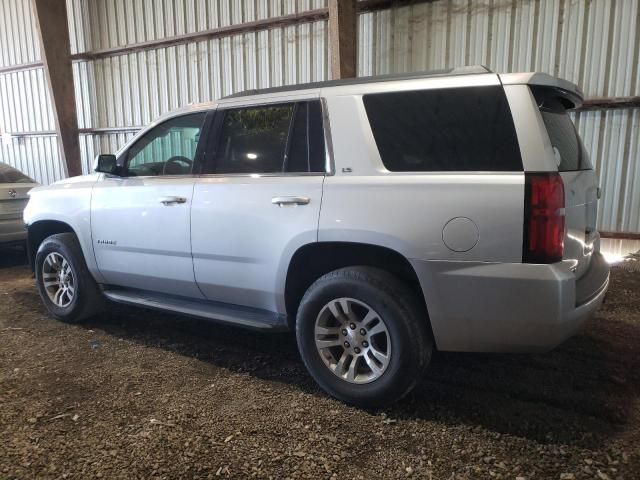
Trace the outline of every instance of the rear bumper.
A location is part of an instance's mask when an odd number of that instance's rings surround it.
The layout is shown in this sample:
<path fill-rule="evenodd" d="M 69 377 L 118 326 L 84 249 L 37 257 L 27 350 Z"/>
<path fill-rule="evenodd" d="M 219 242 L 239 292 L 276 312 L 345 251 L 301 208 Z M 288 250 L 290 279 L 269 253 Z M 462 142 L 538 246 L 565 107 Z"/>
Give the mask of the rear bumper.
<path fill-rule="evenodd" d="M 599 252 L 593 256 L 589 271 L 577 281 L 567 261 L 551 265 L 431 261 L 412 261 L 422 286 L 437 347 L 441 350 L 479 352 L 529 352 L 550 350 L 579 331 L 586 321 L 601 304 L 607 291 L 609 280 L 609 266 Z"/>
<path fill-rule="evenodd" d="M 27 232 L 25 228 L 23 220 L 21 218 L 17 219 L 5 220 L 0 220 L 0 244 L 17 242 L 26 240 L 27 236 Z"/>

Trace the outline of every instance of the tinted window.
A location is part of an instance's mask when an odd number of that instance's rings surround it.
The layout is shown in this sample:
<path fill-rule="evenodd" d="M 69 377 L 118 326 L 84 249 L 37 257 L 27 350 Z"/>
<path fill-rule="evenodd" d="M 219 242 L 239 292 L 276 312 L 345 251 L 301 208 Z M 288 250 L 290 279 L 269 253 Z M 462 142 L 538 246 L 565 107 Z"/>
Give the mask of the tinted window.
<path fill-rule="evenodd" d="M 127 175 L 134 176 L 182 175 L 191 173 L 203 122 L 206 114 L 202 112 L 173 118 L 157 126 L 148 132 L 129 149 L 127 156 Z"/>
<path fill-rule="evenodd" d="M 501 87 L 468 87 L 462 88 L 414 91 L 364 95 L 363 100 L 380 155 L 386 168 L 392 171 L 523 171 L 519 148 L 511 114 L 505 95 Z"/>
<path fill-rule="evenodd" d="M 35 183 L 35 181 L 21 172 L 7 165 L 0 164 L 0 183 Z"/>
<path fill-rule="evenodd" d="M 212 164 L 207 165 L 204 173 L 272 173 L 293 172 L 324 172 L 324 137 L 322 123 L 322 114 L 319 101 L 293 103 L 225 110 L 221 112 L 224 116 L 215 157 Z"/>
<path fill-rule="evenodd" d="M 537 89 L 534 92 L 545 126 L 555 153 L 559 171 L 571 171 L 587 169 L 591 168 L 587 153 L 571 119 L 567 113 L 566 109 L 561 100 L 557 95 L 553 95 L 553 91 L 542 89 Z"/>
<path fill-rule="evenodd" d="M 325 138 L 324 134 L 322 110 L 320 101 L 308 102 L 308 125 L 309 147 L 309 163 L 311 172 L 326 172 Z"/>
<path fill-rule="evenodd" d="M 296 115 L 294 125 L 292 132 L 287 163 L 286 167 L 286 171 L 293 172 L 325 172 L 325 148 L 321 106 L 319 101 L 311 101 L 297 104 Z"/>
<path fill-rule="evenodd" d="M 285 170 L 291 172 L 309 172 L 308 139 L 307 114 L 308 109 L 306 103 L 301 103 L 296 106 L 296 112 L 292 129 L 288 155 L 285 167 Z"/>
<path fill-rule="evenodd" d="M 229 110 L 225 111 L 215 162 L 215 173 L 275 173 L 283 171 L 285 151 L 294 107 L 292 103 L 284 105 L 253 107 L 249 108 Z"/>

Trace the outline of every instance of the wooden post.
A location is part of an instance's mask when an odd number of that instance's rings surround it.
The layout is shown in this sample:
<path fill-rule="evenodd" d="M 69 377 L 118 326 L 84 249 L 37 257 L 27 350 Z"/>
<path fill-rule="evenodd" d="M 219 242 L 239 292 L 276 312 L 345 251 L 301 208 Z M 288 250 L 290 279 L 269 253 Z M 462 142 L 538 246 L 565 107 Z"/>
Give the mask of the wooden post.
<path fill-rule="evenodd" d="M 329 0 L 329 48 L 331 57 L 330 61 L 331 67 L 331 79 L 349 78 L 357 76 L 357 19 L 356 0 Z"/>
<path fill-rule="evenodd" d="M 80 154 L 79 137 L 74 87 L 66 6 L 66 0 L 32 0 L 32 4 L 40 39 L 43 64 L 47 75 L 50 94 L 53 104 L 53 109 L 56 119 L 56 128 L 67 175 L 72 176 L 82 175 L 82 170 Z"/>

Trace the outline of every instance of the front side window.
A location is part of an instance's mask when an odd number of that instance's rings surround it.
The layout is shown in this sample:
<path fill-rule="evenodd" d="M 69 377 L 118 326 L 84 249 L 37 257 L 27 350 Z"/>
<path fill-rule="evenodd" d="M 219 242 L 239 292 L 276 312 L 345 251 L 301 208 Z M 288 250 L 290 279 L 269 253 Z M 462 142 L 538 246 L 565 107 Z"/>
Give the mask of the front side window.
<path fill-rule="evenodd" d="M 399 172 L 480 171 L 522 171 L 523 167 L 514 125 L 506 97 L 502 88 L 490 86 L 424 90 L 363 95 L 363 101 L 375 140 L 384 166 L 390 171 Z"/>
<path fill-rule="evenodd" d="M 126 176 L 145 176 L 186 175 L 191 174 L 200 135 L 206 112 L 201 112 L 173 118 L 157 126 L 151 130 L 135 143 L 129 150 L 127 154 L 126 171 Z"/>
<path fill-rule="evenodd" d="M 324 139 L 320 101 L 303 102 L 240 108 L 219 111 L 223 118 L 215 156 L 212 163 L 205 166 L 205 173 L 226 174 L 274 174 L 288 172 L 325 172 L 324 151 Z"/>

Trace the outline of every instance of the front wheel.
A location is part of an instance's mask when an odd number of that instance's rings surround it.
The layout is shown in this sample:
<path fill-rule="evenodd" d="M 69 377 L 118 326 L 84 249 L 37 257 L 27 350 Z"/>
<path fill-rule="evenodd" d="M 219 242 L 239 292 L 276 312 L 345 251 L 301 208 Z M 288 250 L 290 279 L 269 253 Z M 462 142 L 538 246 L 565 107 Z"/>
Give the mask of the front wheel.
<path fill-rule="evenodd" d="M 409 288 L 394 276 L 385 271 L 369 267 L 349 267 L 330 272 L 319 279 L 308 289 L 299 307 L 296 322 L 297 341 L 304 362 L 309 372 L 321 387 L 331 395 L 348 403 L 364 407 L 384 406 L 398 400 L 410 392 L 420 378 L 429 362 L 433 346 L 428 330 L 426 314 Z"/>
<path fill-rule="evenodd" d="M 88 270 L 84 258 L 79 242 L 74 233 L 63 233 L 50 236 L 43 241 L 37 252 L 35 260 L 35 269 L 36 283 L 40 296 L 48 311 L 54 318 L 71 323 L 78 323 L 99 312 L 102 308 L 104 300 L 98 286 Z"/>

